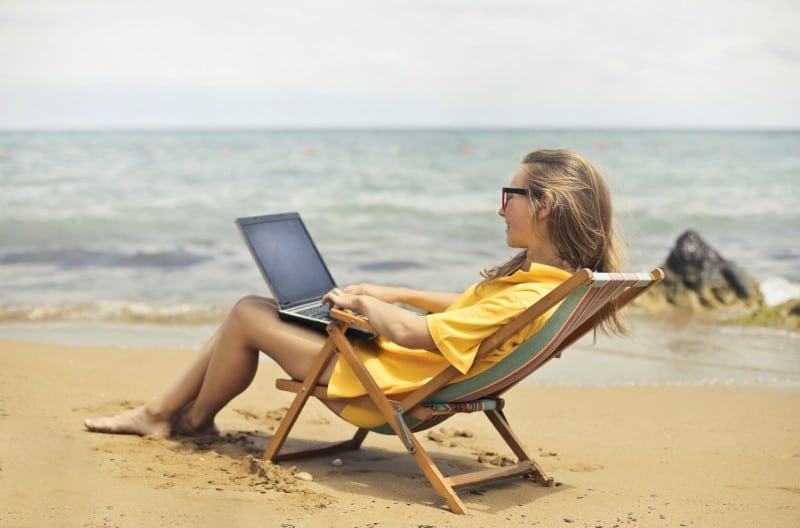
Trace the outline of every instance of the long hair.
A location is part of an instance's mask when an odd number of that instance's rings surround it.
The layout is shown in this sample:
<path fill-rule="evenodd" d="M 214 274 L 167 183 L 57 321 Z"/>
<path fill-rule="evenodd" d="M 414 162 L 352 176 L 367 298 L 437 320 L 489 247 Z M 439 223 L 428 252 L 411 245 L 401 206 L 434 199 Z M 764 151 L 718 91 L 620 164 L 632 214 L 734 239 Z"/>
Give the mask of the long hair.
<path fill-rule="evenodd" d="M 564 269 L 575 271 L 581 267 L 600 272 L 621 272 L 623 247 L 617 237 L 610 195 L 606 182 L 594 166 L 578 154 L 565 150 L 537 150 L 524 155 L 520 168 L 527 177 L 528 195 L 533 216 L 548 203 L 552 204 L 552 210 L 549 220 L 549 235 Z M 509 275 L 522 268 L 528 253 L 523 251 L 506 262 L 482 273 L 486 281 Z M 598 312 L 597 321 L 604 332 L 624 334 L 626 330 L 619 319 L 615 309 L 611 303 Z"/>

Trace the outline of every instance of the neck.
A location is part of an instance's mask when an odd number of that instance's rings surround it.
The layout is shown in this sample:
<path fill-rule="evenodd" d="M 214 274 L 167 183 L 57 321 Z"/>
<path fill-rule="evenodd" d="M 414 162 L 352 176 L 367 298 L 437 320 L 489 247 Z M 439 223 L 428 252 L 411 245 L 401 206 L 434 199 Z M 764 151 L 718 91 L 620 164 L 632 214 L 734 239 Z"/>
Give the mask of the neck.
<path fill-rule="evenodd" d="M 527 251 L 527 256 L 524 264 L 524 268 L 526 271 L 530 269 L 531 265 L 535 263 L 547 265 L 569 271 L 568 266 L 561 258 L 559 258 L 555 250 L 552 246 L 545 247 L 529 248 Z"/>

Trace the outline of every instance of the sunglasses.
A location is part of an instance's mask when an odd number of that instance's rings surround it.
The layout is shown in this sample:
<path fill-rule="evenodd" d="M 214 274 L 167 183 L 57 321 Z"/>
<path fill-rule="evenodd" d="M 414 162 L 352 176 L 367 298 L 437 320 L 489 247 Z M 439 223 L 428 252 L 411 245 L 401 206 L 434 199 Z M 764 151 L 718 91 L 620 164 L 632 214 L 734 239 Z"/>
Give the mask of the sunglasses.
<path fill-rule="evenodd" d="M 528 197 L 531 193 L 529 189 L 509 187 L 503 187 L 501 197 L 501 204 L 502 210 L 506 210 L 509 199 L 509 195 L 513 194 L 520 195 Z M 537 189 L 533 191 L 534 198 L 540 198 L 542 195 L 542 191 Z"/>

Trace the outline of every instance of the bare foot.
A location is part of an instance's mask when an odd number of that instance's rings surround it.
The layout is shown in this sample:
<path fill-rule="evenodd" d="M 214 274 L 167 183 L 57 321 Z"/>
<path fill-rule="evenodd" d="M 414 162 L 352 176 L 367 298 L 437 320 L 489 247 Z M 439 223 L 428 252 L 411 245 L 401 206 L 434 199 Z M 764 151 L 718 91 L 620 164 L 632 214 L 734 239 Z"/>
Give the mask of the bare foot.
<path fill-rule="evenodd" d="M 151 435 L 168 437 L 172 433 L 171 422 L 162 420 L 153 416 L 147 411 L 145 406 L 141 406 L 134 409 L 125 411 L 112 417 L 105 417 L 93 419 L 86 419 L 84 425 L 89 431 L 105 433 L 122 434 L 135 434 L 143 436 Z"/>

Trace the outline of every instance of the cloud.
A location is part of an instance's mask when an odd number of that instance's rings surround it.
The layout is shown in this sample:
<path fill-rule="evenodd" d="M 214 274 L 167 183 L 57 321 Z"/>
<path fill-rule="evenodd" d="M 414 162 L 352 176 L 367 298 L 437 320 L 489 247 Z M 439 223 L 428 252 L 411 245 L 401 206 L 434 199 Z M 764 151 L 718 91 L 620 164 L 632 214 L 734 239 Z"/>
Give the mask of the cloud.
<path fill-rule="evenodd" d="M 230 0 L 223 2 L 88 0 L 0 0 L 0 126 L 233 126 L 440 125 L 549 126 L 796 126 L 800 125 L 800 77 L 798 73 L 800 9 L 791 2 L 775 0 L 754 3 L 701 0 L 697 2 L 576 2 L 534 1 L 460 2 L 440 0 L 417 2 L 347 0 L 340 2 Z"/>

